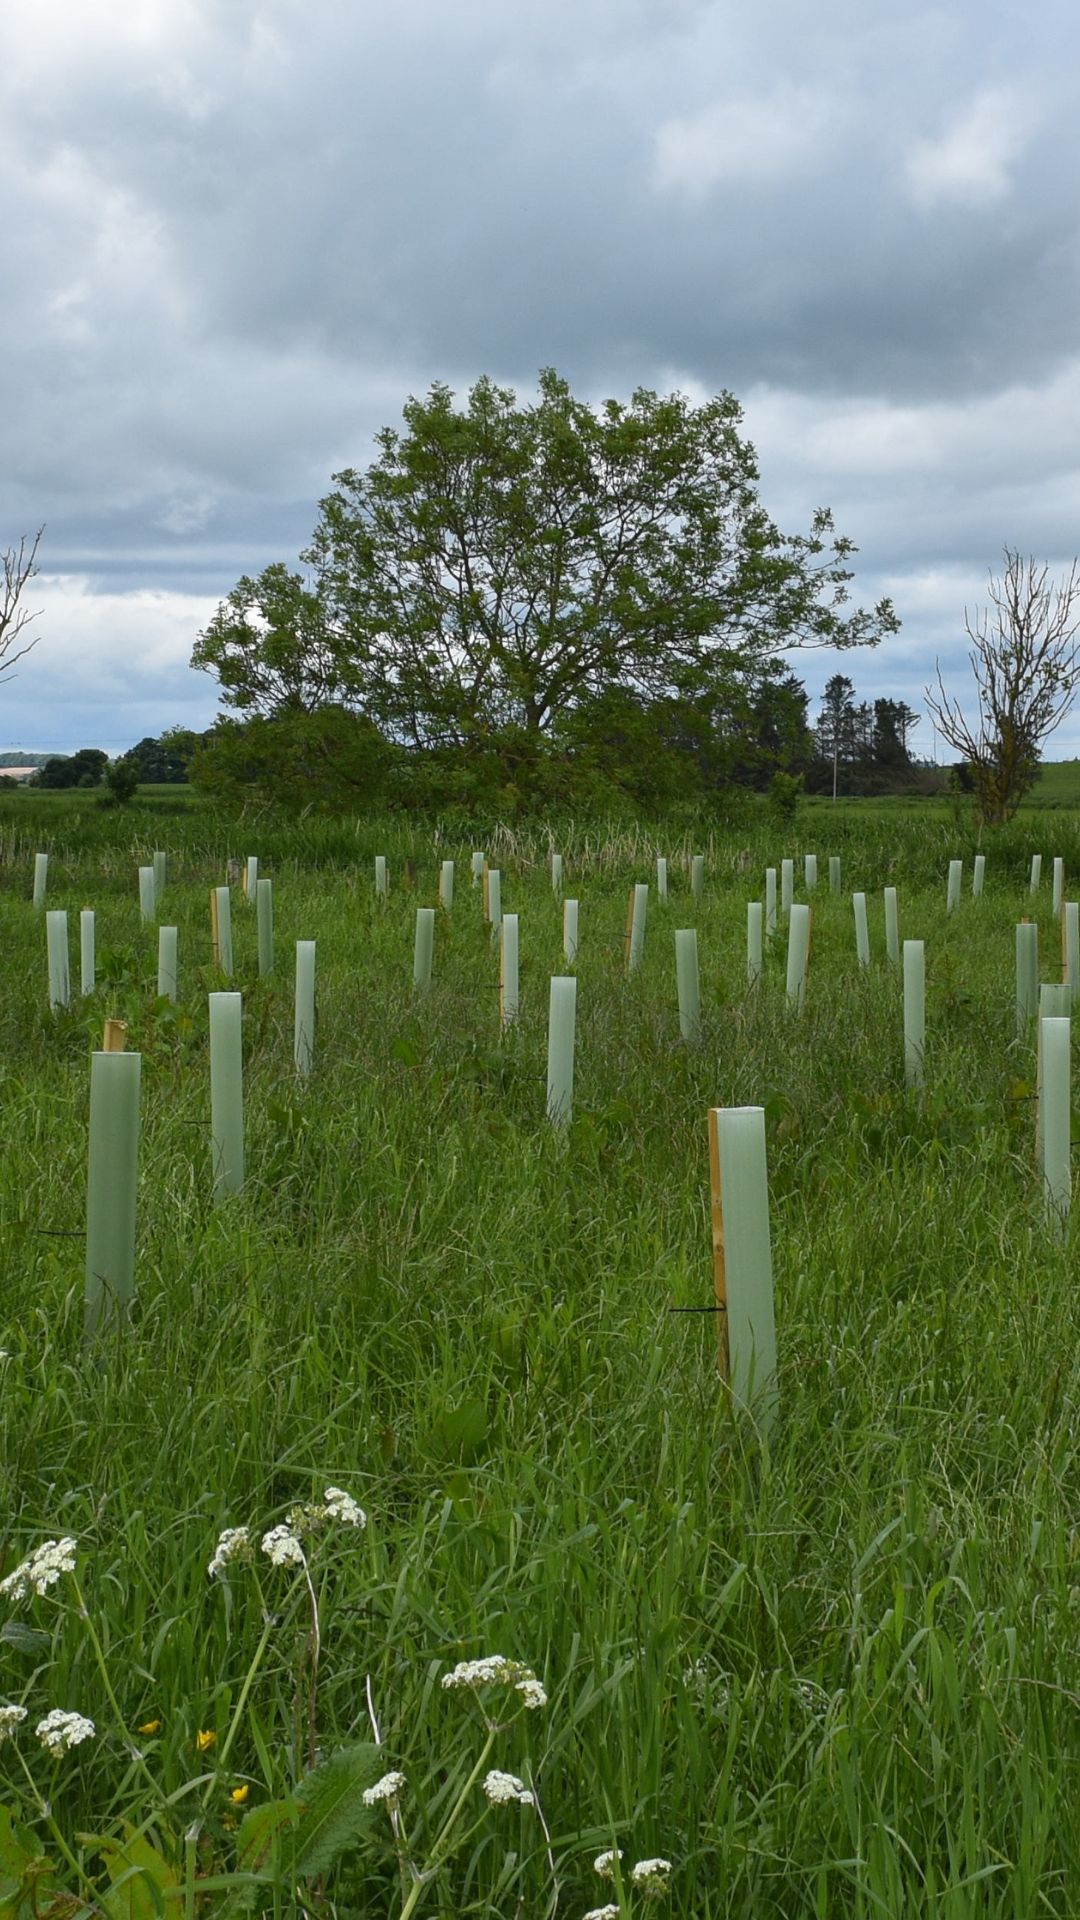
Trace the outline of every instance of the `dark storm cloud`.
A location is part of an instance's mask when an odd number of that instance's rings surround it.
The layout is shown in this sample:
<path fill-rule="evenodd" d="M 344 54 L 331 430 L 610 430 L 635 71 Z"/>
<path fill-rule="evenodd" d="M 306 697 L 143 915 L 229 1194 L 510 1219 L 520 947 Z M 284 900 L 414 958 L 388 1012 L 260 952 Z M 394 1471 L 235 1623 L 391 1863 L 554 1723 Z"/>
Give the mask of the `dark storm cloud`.
<path fill-rule="evenodd" d="M 0 174 L 13 276 L 0 309 L 4 420 L 13 457 L 0 472 L 0 531 L 47 523 L 44 639 L 5 701 L 48 700 L 47 650 L 65 663 L 69 699 L 107 656 L 109 630 L 137 608 L 162 699 L 211 713 L 213 686 L 186 674 L 184 648 L 236 576 L 303 545 L 334 468 L 369 457 L 372 433 L 436 377 L 463 389 L 483 370 L 525 388 L 551 363 L 593 398 L 642 384 L 740 392 L 761 459 L 766 500 L 781 525 L 798 528 L 822 502 L 860 545 L 859 597 L 891 590 L 907 623 L 903 639 L 865 664 L 918 704 L 917 677 L 934 647 L 955 649 L 963 599 L 1009 540 L 1056 559 L 1078 543 L 1076 314 L 1080 301 L 1073 13 L 1058 3 L 1023 16 L 1012 6 L 869 10 L 855 0 L 746 6 L 611 0 L 337 7 L 286 0 L 143 0 L 122 11 L 106 0 L 9 0 L 9 56 L 0 79 Z"/>

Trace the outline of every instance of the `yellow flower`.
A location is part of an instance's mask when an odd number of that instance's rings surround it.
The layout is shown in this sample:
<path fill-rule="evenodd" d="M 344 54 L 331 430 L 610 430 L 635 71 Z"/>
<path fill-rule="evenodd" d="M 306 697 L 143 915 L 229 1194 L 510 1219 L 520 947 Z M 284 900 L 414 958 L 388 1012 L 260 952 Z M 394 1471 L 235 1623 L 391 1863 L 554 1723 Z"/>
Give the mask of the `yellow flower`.
<path fill-rule="evenodd" d="M 142 1735 L 152 1736 L 157 1734 L 160 1730 L 162 1724 L 160 1719 L 153 1719 L 141 1725 L 137 1728 L 137 1732 Z"/>
<path fill-rule="evenodd" d="M 231 1801 L 238 1804 L 243 1804 L 248 1798 L 250 1791 L 250 1785 L 246 1783 L 236 1787 L 231 1791 L 230 1796 Z"/>
<path fill-rule="evenodd" d="M 197 1732 L 195 1744 L 200 1753 L 208 1751 L 216 1744 L 217 1738 L 216 1732 L 212 1730 L 201 1730 Z"/>

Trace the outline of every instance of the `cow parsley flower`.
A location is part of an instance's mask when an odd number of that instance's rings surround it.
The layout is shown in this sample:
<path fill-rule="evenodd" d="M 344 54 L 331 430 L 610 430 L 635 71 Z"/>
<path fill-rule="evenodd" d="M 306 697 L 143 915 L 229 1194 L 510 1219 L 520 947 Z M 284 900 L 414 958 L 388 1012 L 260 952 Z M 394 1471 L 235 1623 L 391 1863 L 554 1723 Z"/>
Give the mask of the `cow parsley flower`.
<path fill-rule="evenodd" d="M 32 1592 L 40 1596 L 57 1583 L 62 1574 L 74 1571 L 76 1563 L 77 1540 L 67 1537 L 58 1541 L 50 1540 L 43 1543 L 9 1575 L 0 1584 L 0 1596 L 21 1601 Z"/>
<path fill-rule="evenodd" d="M 24 1706 L 8 1703 L 0 1703 L 0 1742 L 13 1736 L 16 1728 L 27 1719 L 27 1710 Z"/>
<path fill-rule="evenodd" d="M 326 1487 L 324 1495 L 326 1515 L 341 1524 L 363 1529 L 367 1523 L 367 1515 L 349 1493 L 337 1487 Z"/>
<path fill-rule="evenodd" d="M 583 1916 L 583 1920 L 618 1920 L 620 1910 L 617 1904 L 610 1903 L 589 1911 Z"/>
<path fill-rule="evenodd" d="M 262 1550 L 276 1567 L 282 1567 L 290 1565 L 301 1566 L 305 1565 L 305 1557 L 301 1543 L 295 1532 L 287 1525 L 280 1525 L 266 1532 L 261 1541 Z"/>
<path fill-rule="evenodd" d="M 546 1704 L 547 1694 L 532 1669 L 520 1662 L 497 1655 L 458 1662 L 452 1671 L 442 1677 L 442 1687 L 446 1690 L 469 1688 L 475 1689 L 484 1685 L 498 1685 L 511 1686 L 521 1695 L 523 1703 L 528 1709 L 537 1708 Z"/>
<path fill-rule="evenodd" d="M 616 1864 L 622 1860 L 623 1854 L 621 1849 L 611 1849 L 603 1852 L 594 1859 L 594 1870 L 599 1877 L 609 1879 L 614 1879 Z"/>
<path fill-rule="evenodd" d="M 73 1747 L 95 1736 L 96 1728 L 91 1720 L 75 1712 L 54 1709 L 38 1724 L 35 1730 L 38 1738 L 47 1751 L 55 1757 L 61 1757 Z"/>
<path fill-rule="evenodd" d="M 385 1802 L 391 1805 L 395 1805 L 406 1784 L 405 1775 L 399 1771 L 392 1771 L 381 1777 L 372 1787 L 363 1791 L 362 1797 L 364 1804 L 370 1807 Z"/>
<path fill-rule="evenodd" d="M 631 1870 L 630 1880 L 633 1887 L 652 1895 L 665 1893 L 667 1887 L 667 1876 L 671 1870 L 671 1862 L 661 1858 L 650 1858 L 636 1863 Z"/>
<path fill-rule="evenodd" d="M 483 1790 L 490 1804 L 495 1805 L 507 1804 L 515 1802 L 528 1806 L 534 1805 L 534 1795 L 517 1776 L 496 1769 L 489 1771 L 483 1782 Z"/>
<path fill-rule="evenodd" d="M 214 1554 L 206 1569 L 210 1578 L 214 1578 L 220 1575 L 231 1561 L 250 1557 L 251 1548 L 251 1532 L 249 1527 L 227 1528 L 220 1534 Z"/>

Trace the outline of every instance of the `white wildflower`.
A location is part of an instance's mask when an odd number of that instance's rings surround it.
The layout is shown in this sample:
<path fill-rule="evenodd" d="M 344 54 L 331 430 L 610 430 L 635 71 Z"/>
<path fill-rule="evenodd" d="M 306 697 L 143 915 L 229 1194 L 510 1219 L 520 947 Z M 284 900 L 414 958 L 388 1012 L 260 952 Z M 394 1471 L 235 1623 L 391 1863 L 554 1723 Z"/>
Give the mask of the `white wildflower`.
<path fill-rule="evenodd" d="M 324 1526 L 328 1517 L 326 1508 L 320 1505 L 310 1504 L 296 1505 L 287 1511 L 286 1526 L 299 1541 Z"/>
<path fill-rule="evenodd" d="M 214 1554 L 206 1569 L 210 1578 L 214 1578 L 221 1574 L 229 1563 L 234 1560 L 249 1557 L 251 1549 L 251 1532 L 247 1526 L 222 1530 Z"/>
<path fill-rule="evenodd" d="M 597 1856 L 594 1861 L 594 1870 L 600 1878 L 614 1879 L 615 1865 L 623 1859 L 622 1849 L 610 1849 Z"/>
<path fill-rule="evenodd" d="M 534 1677 L 518 1680 L 515 1685 L 515 1690 L 522 1698 L 524 1706 L 528 1709 L 536 1709 L 544 1707 L 547 1703 L 547 1694 L 542 1684 Z"/>
<path fill-rule="evenodd" d="M 305 1558 L 302 1546 L 294 1531 L 285 1525 L 280 1525 L 266 1532 L 261 1541 L 262 1550 L 275 1566 L 281 1567 L 290 1565 L 301 1566 L 305 1564 Z"/>
<path fill-rule="evenodd" d="M 534 1805 L 534 1795 L 517 1776 L 498 1770 L 490 1770 L 483 1781 L 483 1790 L 490 1804 L 495 1805 L 507 1804 L 515 1802 L 528 1806 Z"/>
<path fill-rule="evenodd" d="M 654 1894 L 666 1892 L 666 1876 L 671 1872 L 671 1862 L 661 1858 L 652 1858 L 637 1862 L 631 1870 L 630 1880 L 633 1887 Z"/>
<path fill-rule="evenodd" d="M 391 1771 L 379 1779 L 371 1788 L 364 1790 L 362 1797 L 365 1805 L 370 1807 L 383 1802 L 395 1804 L 406 1784 L 405 1775 L 399 1771 Z"/>
<path fill-rule="evenodd" d="M 17 1726 L 27 1719 L 27 1709 L 20 1705 L 5 1703 L 0 1703 L 0 1741 L 13 1736 Z"/>
<path fill-rule="evenodd" d="M 531 1708 L 545 1705 L 547 1695 L 532 1669 L 522 1663 L 497 1655 L 458 1662 L 454 1669 L 442 1677 L 442 1688 L 449 1690 L 469 1687 L 474 1689 L 482 1685 L 502 1685 L 511 1686 L 521 1693 L 525 1706 Z"/>
<path fill-rule="evenodd" d="M 38 1738 L 49 1753 L 59 1758 L 73 1747 L 95 1736 L 96 1728 L 91 1720 L 75 1712 L 54 1709 L 38 1724 L 35 1730 Z"/>
<path fill-rule="evenodd" d="M 326 1487 L 324 1495 L 326 1515 L 341 1524 L 363 1529 L 367 1523 L 367 1517 L 364 1511 L 348 1492 L 335 1487 Z"/>
<path fill-rule="evenodd" d="M 45 1542 L 0 1583 L 0 1596 L 20 1600 L 25 1598 L 32 1592 L 40 1596 L 59 1581 L 61 1574 L 75 1571 L 77 1544 L 74 1538 L 64 1538 L 59 1541 L 51 1540 Z"/>
<path fill-rule="evenodd" d="M 618 1920 L 620 1910 L 617 1904 L 611 1903 L 591 1910 L 583 1916 L 583 1920 Z"/>

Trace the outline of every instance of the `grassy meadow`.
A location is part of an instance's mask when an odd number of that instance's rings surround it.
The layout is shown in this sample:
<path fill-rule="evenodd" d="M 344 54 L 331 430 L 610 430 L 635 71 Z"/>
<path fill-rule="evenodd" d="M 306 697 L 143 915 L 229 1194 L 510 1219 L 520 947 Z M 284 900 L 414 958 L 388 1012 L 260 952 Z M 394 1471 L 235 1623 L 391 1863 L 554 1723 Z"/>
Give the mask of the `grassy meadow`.
<path fill-rule="evenodd" d="M 1015 1037 L 1014 924 L 1038 914 L 1042 979 L 1061 978 L 1051 858 L 1080 873 L 1076 818 L 1031 810 L 986 843 L 986 891 L 970 899 L 972 836 L 945 808 L 809 807 L 796 820 L 681 833 L 563 823 L 564 892 L 581 901 L 575 1115 L 564 1139 L 544 1117 L 548 979 L 565 969 L 544 831 L 371 821 L 227 824 L 175 797 L 121 812 L 21 795 L 0 800 L 0 1348 L 2 1576 L 47 1540 L 76 1540 L 78 1565 L 41 1593 L 0 1600 L 0 1700 L 28 1711 L 0 1740 L 0 1913 L 582 1916 L 594 1910 L 706 1920 L 1015 1920 L 1080 1913 L 1080 1297 L 1075 1220 L 1063 1242 L 1047 1230 L 1034 1164 L 1033 1047 Z M 706 1110 L 738 1103 L 765 1107 L 779 1358 L 779 1416 L 768 1439 L 731 1405 L 715 1361 Z M 123 1018 L 143 1064 L 136 1307 L 131 1323 L 87 1353 L 82 1340 L 89 1058 L 107 1014 Z M 746 900 L 761 896 L 765 865 L 819 855 L 806 1013 L 786 1007 L 782 933 L 756 990 L 746 989 Z M 206 994 L 225 984 L 243 989 L 247 1175 L 242 1193 L 212 1203 Z M 97 909 L 98 989 L 49 1013 L 43 916 L 30 904 L 35 850 L 49 850 L 47 906 L 68 908 L 77 987 L 79 908 Z M 254 911 L 233 888 L 234 979 L 211 965 L 208 889 L 249 852 L 274 884 L 276 972 L 257 978 Z M 926 1086 L 904 1090 L 899 977 L 885 962 L 882 886 L 898 887 L 901 936 L 927 942 Z M 521 916 L 521 1019 L 500 1036 L 497 957 L 468 868 L 474 845 L 502 871 L 503 909 Z M 179 928 L 179 1001 L 155 999 L 157 932 L 140 924 L 136 870 L 160 846 L 169 856 L 160 919 Z M 306 1536 L 305 1566 L 273 1564 L 258 1541 L 331 1486 L 361 1503 L 367 1527 L 326 1523 Z M 317 940 L 315 1069 L 303 1085 L 292 1068 L 293 948 Z M 412 930 L 447 857 L 457 861 L 454 911 L 438 917 L 431 993 L 412 992 Z M 699 933 L 704 1043 L 690 1050 L 678 1038 L 673 929 Z M 512 1684 L 445 1689 L 454 1665 L 497 1654 L 533 1671 L 548 1701 L 530 1708 Z M 658 852 L 672 864 L 667 908 L 651 887 L 643 968 L 623 969 L 627 887 L 654 878 Z M 56 1707 L 90 1717 L 95 1735 L 53 1759 L 33 1730 Z M 207 1577 L 221 1532 L 251 1527 L 255 1556 Z M 537 1804 L 487 1803 L 480 1765 L 508 1771 Z M 327 1833 L 290 1880 L 318 1777 Z M 868 893 L 873 964 L 857 968 L 851 889 Z M 392 1769 L 406 1778 L 391 1802 L 364 1806 L 361 1790 Z M 963 904 L 945 916 L 947 861 L 965 857 Z M 689 853 L 706 853 L 705 896 L 690 896 Z M 374 895 L 375 854 L 390 864 L 389 902 Z M 1031 852 L 1044 854 L 1040 896 L 1026 892 Z M 842 858 L 842 894 L 828 891 L 828 855 Z M 608 1879 L 592 1863 L 613 1848 L 624 1856 Z M 635 1861 L 672 1863 L 634 1886 Z"/>

